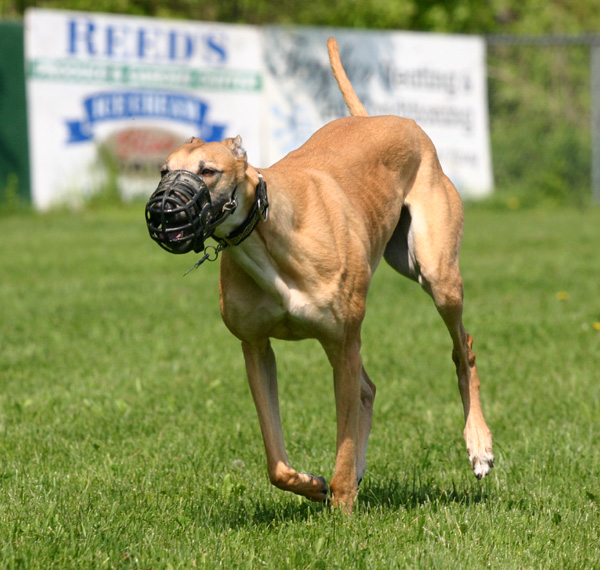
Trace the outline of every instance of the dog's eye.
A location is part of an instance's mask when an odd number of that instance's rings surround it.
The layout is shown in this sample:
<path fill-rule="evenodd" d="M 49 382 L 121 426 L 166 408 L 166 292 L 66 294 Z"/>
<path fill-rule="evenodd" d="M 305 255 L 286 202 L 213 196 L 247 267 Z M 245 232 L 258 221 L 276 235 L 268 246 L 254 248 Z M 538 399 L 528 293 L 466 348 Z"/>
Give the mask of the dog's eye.
<path fill-rule="evenodd" d="M 212 169 L 208 168 L 205 168 L 201 171 L 200 175 L 203 176 L 210 176 L 214 175 L 216 171 Z"/>

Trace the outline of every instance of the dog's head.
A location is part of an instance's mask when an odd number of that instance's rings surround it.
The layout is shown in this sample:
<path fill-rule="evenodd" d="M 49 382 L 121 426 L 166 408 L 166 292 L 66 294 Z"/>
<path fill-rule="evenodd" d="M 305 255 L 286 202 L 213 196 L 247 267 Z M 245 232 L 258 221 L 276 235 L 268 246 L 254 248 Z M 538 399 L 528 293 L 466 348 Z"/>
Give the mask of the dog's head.
<path fill-rule="evenodd" d="M 169 155 L 161 171 L 161 180 L 146 206 L 146 221 L 151 238 L 170 253 L 186 253 L 193 250 L 200 253 L 204 248 L 204 243 L 227 218 L 234 213 L 238 205 L 238 189 L 245 179 L 247 166 L 246 154 L 240 136 L 206 144 L 202 139 L 192 138 Z"/>

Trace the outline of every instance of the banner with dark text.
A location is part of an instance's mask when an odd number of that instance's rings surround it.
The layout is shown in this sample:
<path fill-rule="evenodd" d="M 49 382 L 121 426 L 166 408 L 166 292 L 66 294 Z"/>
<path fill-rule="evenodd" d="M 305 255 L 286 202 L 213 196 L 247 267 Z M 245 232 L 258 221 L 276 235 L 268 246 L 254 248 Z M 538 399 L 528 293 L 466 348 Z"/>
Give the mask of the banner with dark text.
<path fill-rule="evenodd" d="M 398 115 L 415 120 L 433 140 L 445 171 L 464 196 L 477 197 L 490 193 L 493 186 L 487 105 L 485 41 L 481 37 L 405 32 L 365 31 L 344 29 L 269 27 L 264 30 L 264 47 L 269 103 L 270 134 L 268 138 L 270 160 L 279 158 L 300 145 L 318 128 L 335 118 L 348 114 L 330 69 L 326 47 L 326 40 L 333 35 L 338 41 L 342 62 L 349 78 L 369 115 Z"/>
<path fill-rule="evenodd" d="M 168 153 L 192 135 L 211 142 L 240 134 L 250 156 L 259 161 L 264 160 L 260 138 L 264 101 L 261 32 L 255 27 L 178 21 L 65 11 L 31 9 L 26 12 L 26 57 L 33 202 L 42 210 L 58 203 L 76 204 L 102 186 L 111 175 L 125 198 L 149 195 L 157 183 L 160 169 Z"/>
<path fill-rule="evenodd" d="M 484 40 L 478 37 L 415 33 L 296 27 L 257 27 L 41 9 L 27 10 L 25 42 L 32 198 L 36 207 L 44 209 L 56 204 L 77 204 L 108 182 L 117 184 L 123 197 L 148 196 L 157 183 L 159 170 L 169 152 L 192 135 L 210 142 L 241 134 L 251 164 L 266 167 L 302 144 L 318 127 L 347 113 L 329 66 L 326 43 L 329 36 L 337 37 L 343 62 L 353 86 L 370 114 L 395 114 L 416 120 L 435 142 L 443 168 L 464 196 L 483 196 L 493 189 L 488 126 Z"/>

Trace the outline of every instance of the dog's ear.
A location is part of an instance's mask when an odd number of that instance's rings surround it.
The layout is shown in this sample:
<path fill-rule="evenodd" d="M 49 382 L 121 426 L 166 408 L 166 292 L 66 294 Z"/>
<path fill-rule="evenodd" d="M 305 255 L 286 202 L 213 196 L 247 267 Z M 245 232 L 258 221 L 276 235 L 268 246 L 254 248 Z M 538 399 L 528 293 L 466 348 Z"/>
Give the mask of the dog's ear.
<path fill-rule="evenodd" d="M 247 160 L 247 154 L 242 145 L 242 139 L 240 135 L 239 135 L 234 138 L 229 138 L 222 140 L 223 144 L 229 148 L 236 159 Z"/>
<path fill-rule="evenodd" d="M 191 136 L 187 141 L 186 139 L 186 144 L 194 144 L 192 143 L 199 144 L 204 144 L 205 142 L 203 139 Z"/>

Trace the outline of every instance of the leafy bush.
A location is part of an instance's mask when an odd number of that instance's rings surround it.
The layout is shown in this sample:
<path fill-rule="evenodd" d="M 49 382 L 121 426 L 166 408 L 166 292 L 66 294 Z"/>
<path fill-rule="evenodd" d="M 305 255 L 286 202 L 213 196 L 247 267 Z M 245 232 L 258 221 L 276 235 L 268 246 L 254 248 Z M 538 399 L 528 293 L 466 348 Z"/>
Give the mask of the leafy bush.
<path fill-rule="evenodd" d="M 489 96 L 490 106 L 492 149 L 497 192 L 517 197 L 522 205 L 545 204 L 570 204 L 582 206 L 589 202 L 591 164 L 589 47 L 582 45 L 561 45 L 557 39 L 555 44 L 543 45 L 491 45 L 488 54 Z"/>

